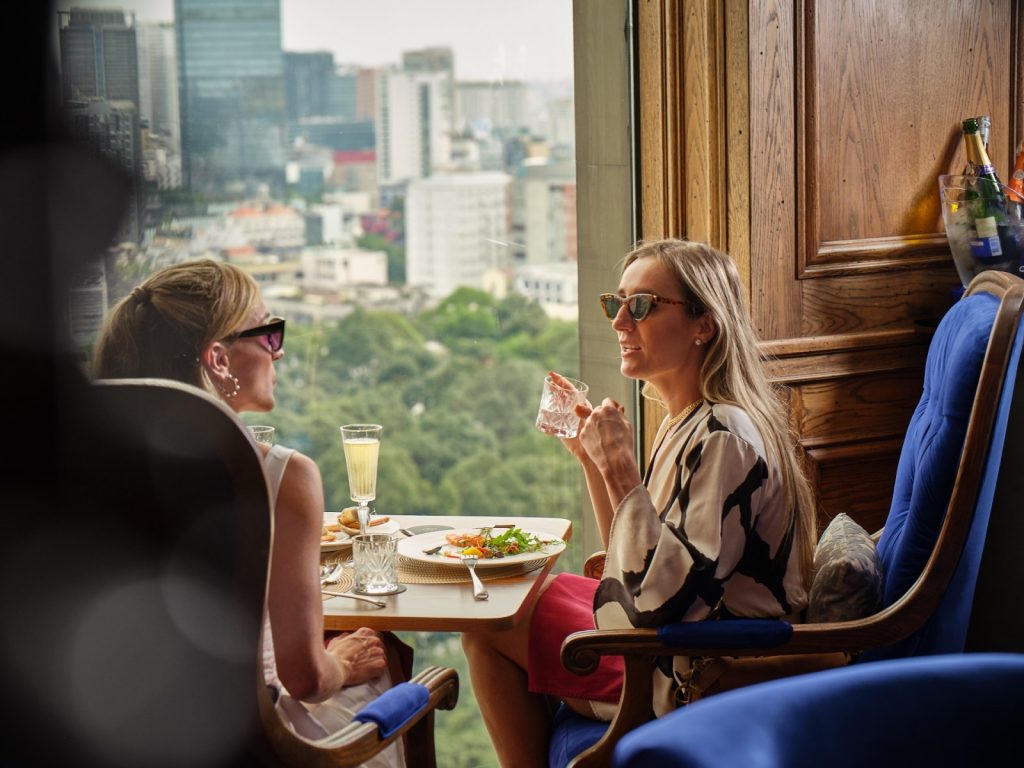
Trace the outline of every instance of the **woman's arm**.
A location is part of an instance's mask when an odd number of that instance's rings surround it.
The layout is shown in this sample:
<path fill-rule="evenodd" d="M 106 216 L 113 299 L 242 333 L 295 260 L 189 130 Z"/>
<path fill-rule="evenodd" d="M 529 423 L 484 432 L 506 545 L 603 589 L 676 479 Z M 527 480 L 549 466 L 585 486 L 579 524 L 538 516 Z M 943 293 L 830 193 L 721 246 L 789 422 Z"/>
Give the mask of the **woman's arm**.
<path fill-rule="evenodd" d="M 309 701 L 320 701 L 328 698 L 345 685 L 357 683 L 381 674 L 385 667 L 383 646 L 377 634 L 365 630 L 333 640 L 328 650 L 324 648 L 323 611 L 318 572 L 324 506 L 321 476 L 315 462 L 300 453 L 291 456 L 282 479 L 275 508 L 275 526 L 269 590 L 269 608 L 278 674 L 284 686 L 294 698 Z"/>
<path fill-rule="evenodd" d="M 600 506 L 595 499 L 594 508 L 602 538 L 607 548 L 611 525 L 617 508 L 630 491 L 643 483 L 633 450 L 633 435 L 632 426 L 624 415 L 624 408 L 612 399 L 606 398 L 601 405 L 587 412 L 581 425 L 578 439 L 585 461 L 581 458 L 592 500 L 598 496 L 601 500 Z"/>

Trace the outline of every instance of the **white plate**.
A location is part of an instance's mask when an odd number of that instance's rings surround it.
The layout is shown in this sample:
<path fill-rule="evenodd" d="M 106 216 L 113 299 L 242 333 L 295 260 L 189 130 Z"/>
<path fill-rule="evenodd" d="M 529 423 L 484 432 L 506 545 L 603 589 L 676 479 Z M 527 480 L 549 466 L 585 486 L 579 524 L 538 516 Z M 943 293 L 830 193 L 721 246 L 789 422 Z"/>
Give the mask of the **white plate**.
<path fill-rule="evenodd" d="M 334 532 L 336 539 L 333 541 L 321 542 L 321 551 L 331 551 L 351 545 L 351 537 L 356 532 L 355 529 L 350 530 L 345 529 Z M 398 532 L 400 527 L 396 521 L 392 520 L 368 528 L 368 533 L 394 534 Z M 338 513 L 328 513 L 324 515 L 324 524 L 338 524 Z"/>
<path fill-rule="evenodd" d="M 461 533 L 475 534 L 481 531 L 477 528 L 451 531 L 437 531 L 418 535 L 400 540 L 397 547 L 398 553 L 410 559 L 431 564 L 462 566 L 461 561 L 458 556 L 462 548 L 446 544 L 448 534 Z M 487 568 L 533 561 L 560 553 L 567 545 L 553 534 L 526 529 L 520 529 L 550 543 L 544 545 L 541 550 L 512 555 L 501 558 L 481 559 L 477 562 L 477 568 Z M 428 555 L 423 552 L 439 545 L 445 545 L 435 554 Z"/>

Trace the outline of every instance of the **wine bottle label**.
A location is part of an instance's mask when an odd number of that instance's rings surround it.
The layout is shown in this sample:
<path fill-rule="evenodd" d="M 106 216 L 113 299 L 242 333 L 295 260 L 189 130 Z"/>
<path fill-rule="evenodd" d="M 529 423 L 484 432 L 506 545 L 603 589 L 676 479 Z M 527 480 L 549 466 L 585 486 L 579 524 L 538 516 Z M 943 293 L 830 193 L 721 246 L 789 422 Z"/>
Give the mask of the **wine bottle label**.
<path fill-rule="evenodd" d="M 976 175 L 982 176 L 996 173 L 993 165 L 989 164 L 980 164 L 975 166 Z"/>
<path fill-rule="evenodd" d="M 980 238 L 987 238 L 996 237 L 998 240 L 998 231 L 995 217 L 982 217 L 975 220 L 975 225 L 977 233 Z"/>
<path fill-rule="evenodd" d="M 1002 256 L 1003 252 L 999 236 L 995 217 L 980 217 L 974 221 L 978 239 L 972 243 L 972 251 L 977 258 L 987 259 Z"/>

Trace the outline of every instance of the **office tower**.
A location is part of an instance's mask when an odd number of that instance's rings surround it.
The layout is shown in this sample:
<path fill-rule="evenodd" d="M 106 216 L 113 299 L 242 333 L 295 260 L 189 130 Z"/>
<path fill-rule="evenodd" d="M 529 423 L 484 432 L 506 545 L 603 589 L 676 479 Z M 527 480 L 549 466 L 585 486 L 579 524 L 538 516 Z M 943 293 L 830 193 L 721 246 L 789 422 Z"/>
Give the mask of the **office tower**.
<path fill-rule="evenodd" d="M 424 288 L 433 298 L 443 298 L 460 286 L 483 288 L 489 273 L 509 268 L 511 261 L 508 245 L 508 194 L 510 177 L 504 173 L 487 172 L 436 176 L 411 182 L 408 187 L 406 202 L 407 283 Z"/>
<path fill-rule="evenodd" d="M 183 165 L 186 185 L 193 190 L 216 190 L 244 183 L 253 187 L 264 182 L 277 189 L 283 184 L 286 111 L 279 0 L 175 0 Z"/>
<path fill-rule="evenodd" d="M 337 67 L 329 82 L 329 90 L 327 102 L 328 108 L 327 114 L 351 121 L 357 120 L 358 92 L 360 85 L 357 69 L 350 67 Z M 372 113 L 369 118 L 372 120 Z"/>
<path fill-rule="evenodd" d="M 140 243 L 144 223 L 145 201 L 141 170 L 142 156 L 138 111 L 135 103 L 128 101 L 111 101 L 96 98 L 86 101 L 72 101 L 65 105 L 66 120 L 73 137 L 83 145 L 91 148 L 125 171 L 133 181 L 133 195 L 118 233 L 115 237 L 116 242 Z"/>
<path fill-rule="evenodd" d="M 448 75 L 444 72 L 413 72 L 392 70 L 383 72 L 378 79 L 377 96 L 376 147 L 378 166 L 378 178 L 381 184 L 398 184 L 411 179 L 424 178 L 449 164 L 451 156 L 451 102 L 448 96 Z"/>
<path fill-rule="evenodd" d="M 174 27 L 172 23 L 141 23 L 136 26 L 138 54 L 140 117 L 149 127 L 150 131 L 158 133 L 168 139 L 170 148 L 177 152 L 180 147 L 180 119 L 178 105 L 178 93 Z"/>
<path fill-rule="evenodd" d="M 98 10 L 75 8 L 69 11 L 58 11 L 62 85 L 64 101 L 98 98 L 130 102 L 139 105 L 138 72 L 134 16 L 118 9 Z"/>
<path fill-rule="evenodd" d="M 518 170 L 511 191 L 511 230 L 516 263 L 530 265 L 551 264 L 576 260 L 576 187 L 575 170 L 572 157 L 561 151 L 549 155 L 546 145 L 531 148 L 536 154 L 524 160 Z"/>
<path fill-rule="evenodd" d="M 455 84 L 455 129 L 461 133 L 491 132 L 502 138 L 508 138 L 530 128 L 528 86 L 522 82 L 464 81 Z"/>
<path fill-rule="evenodd" d="M 374 120 L 376 115 L 376 100 L 378 70 L 370 68 L 360 68 L 356 74 L 357 83 L 356 88 L 356 103 L 355 120 Z"/>
<path fill-rule="evenodd" d="M 293 121 L 306 117 L 332 115 L 329 102 L 335 68 L 333 53 L 318 51 L 316 52 L 285 52 L 284 57 L 287 111 L 288 119 Z"/>

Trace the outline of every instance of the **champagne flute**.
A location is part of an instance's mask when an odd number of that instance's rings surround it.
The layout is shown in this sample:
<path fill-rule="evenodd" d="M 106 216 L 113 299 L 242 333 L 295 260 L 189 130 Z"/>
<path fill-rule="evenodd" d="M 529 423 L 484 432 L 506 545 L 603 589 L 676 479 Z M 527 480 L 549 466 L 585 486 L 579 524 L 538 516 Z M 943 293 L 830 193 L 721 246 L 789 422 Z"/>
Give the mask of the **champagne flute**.
<path fill-rule="evenodd" d="M 357 516 L 359 523 L 360 533 L 365 534 L 370 515 L 368 503 L 375 499 L 376 491 L 377 468 L 382 426 L 370 424 L 353 424 L 340 427 L 345 455 L 350 491 L 350 498 L 357 503 Z"/>

